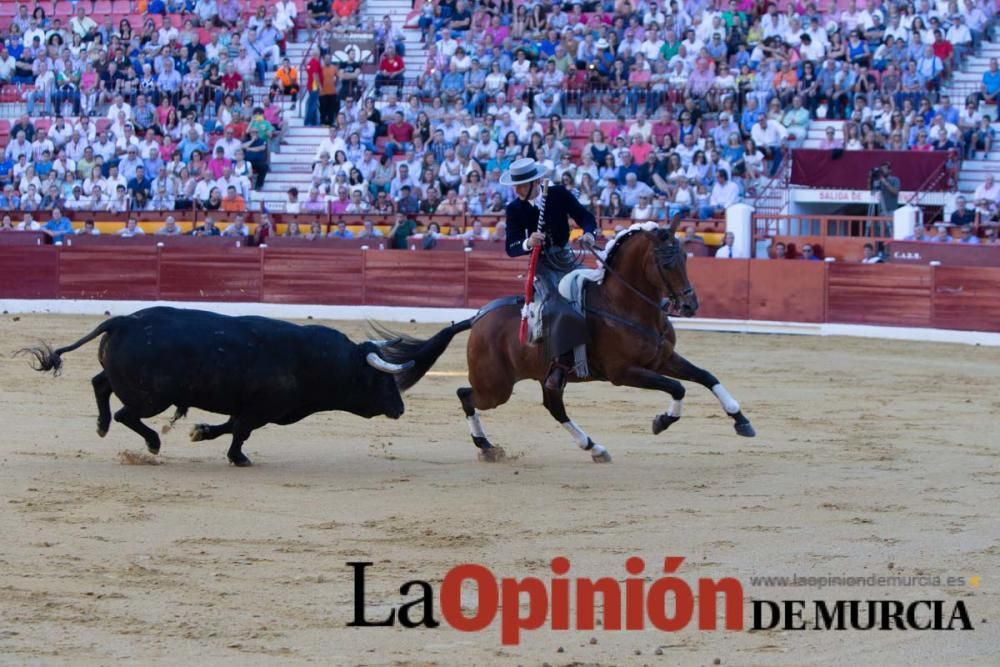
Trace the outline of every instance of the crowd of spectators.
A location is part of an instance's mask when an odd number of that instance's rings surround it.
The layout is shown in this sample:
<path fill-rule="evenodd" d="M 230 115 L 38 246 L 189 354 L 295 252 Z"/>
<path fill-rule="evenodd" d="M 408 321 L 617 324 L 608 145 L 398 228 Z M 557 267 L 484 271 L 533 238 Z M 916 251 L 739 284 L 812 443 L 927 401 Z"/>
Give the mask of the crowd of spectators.
<path fill-rule="evenodd" d="M 0 168 L 0 208 L 31 212 L 56 206 L 69 210 L 125 211 L 202 209 L 211 210 L 246 210 L 267 176 L 271 151 L 279 149 L 283 127 L 283 102 L 289 99 L 282 81 L 293 67 L 284 55 L 289 31 L 294 29 L 298 12 L 294 0 L 279 0 L 252 8 L 237 0 L 119 0 L 100 4 L 120 13 L 92 16 L 97 1 L 78 0 L 69 18 L 46 13 L 55 3 L 20 4 L 12 18 L 0 20 L 0 84 L 14 85 L 27 111 L 10 125 Z M 324 31 L 338 30 L 353 19 L 341 16 L 324 22 Z M 269 91 L 255 96 L 253 86 Z"/>
<path fill-rule="evenodd" d="M 49 128 L 25 116 L 14 122 L 0 171 L 0 205 L 29 211 L 57 204 L 68 210 L 246 209 L 267 174 L 269 155 L 280 143 L 282 104 L 303 95 L 306 125 L 328 125 L 330 134 L 317 148 L 309 178 L 288 191 L 285 212 L 499 215 L 514 194 L 498 181 L 509 163 L 522 156 L 543 160 L 584 205 L 603 217 L 664 220 L 676 215 L 715 218 L 778 174 L 787 148 L 801 145 L 815 119 L 845 119 L 843 129 L 825 137 L 823 148 L 957 150 L 972 159 L 993 149 L 990 107 L 1000 93 L 1000 72 L 995 61 L 979 85 L 957 104 L 938 91 L 991 31 L 997 7 L 989 0 L 934 0 L 780 4 L 753 0 L 613 0 L 568 3 L 448 0 L 422 3 L 416 19 L 428 48 L 420 76 L 407 80 L 405 42 L 401 17 L 358 17 L 356 0 L 313 0 L 297 11 L 294 0 L 278 0 L 246 15 L 236 0 L 118 1 L 146 12 L 141 26 L 91 19 L 82 0 L 67 23 L 24 4 L 1 36 L 0 81 L 34 84 L 24 93 L 28 112 L 56 115 Z M 336 53 L 332 46 L 344 32 L 358 30 L 375 37 L 377 70 L 371 81 L 363 76 L 360 49 Z M 315 48 L 301 72 L 284 57 L 286 37 L 297 21 L 313 30 Z M 251 84 L 270 85 L 270 94 L 254 100 Z M 978 208 L 996 216 L 998 199 Z"/>
<path fill-rule="evenodd" d="M 385 16 L 373 30 L 378 47 L 375 98 L 360 103 L 351 95 L 339 97 L 334 115 L 309 121 L 331 126 L 330 138 L 317 150 L 307 202 L 290 197 L 291 206 L 330 206 L 333 212 L 497 213 L 512 195 L 498 180 L 508 163 L 522 156 L 545 161 L 584 204 L 600 215 L 616 218 L 665 219 L 676 213 L 703 218 L 719 216 L 727 206 L 756 191 L 780 169 L 786 148 L 801 146 L 814 119 L 844 119 L 843 129 L 827 135 L 821 146 L 833 149 L 955 150 L 972 159 L 991 151 L 994 137 L 988 106 L 1000 93 L 1000 73 L 995 62 L 967 98 L 956 104 L 939 90 L 991 31 L 997 7 L 987 0 L 892 2 L 784 3 L 784 12 L 772 3 L 743 0 L 653 0 L 573 3 L 447 0 L 422 4 L 417 20 L 428 50 L 419 76 L 405 79 L 405 41 L 397 18 Z M 321 50 L 312 68 L 331 72 L 337 68 Z"/>

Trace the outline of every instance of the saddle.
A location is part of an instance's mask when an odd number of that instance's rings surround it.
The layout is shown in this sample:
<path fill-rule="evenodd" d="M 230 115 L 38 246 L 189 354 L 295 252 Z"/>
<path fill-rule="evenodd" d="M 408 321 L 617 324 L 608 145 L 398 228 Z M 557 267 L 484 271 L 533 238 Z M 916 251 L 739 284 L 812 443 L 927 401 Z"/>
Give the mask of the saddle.
<path fill-rule="evenodd" d="M 582 316 L 584 313 L 584 292 L 587 283 L 599 283 L 603 278 L 603 270 L 582 268 L 567 273 L 559 282 L 558 289 L 561 296 L 572 305 Z"/>

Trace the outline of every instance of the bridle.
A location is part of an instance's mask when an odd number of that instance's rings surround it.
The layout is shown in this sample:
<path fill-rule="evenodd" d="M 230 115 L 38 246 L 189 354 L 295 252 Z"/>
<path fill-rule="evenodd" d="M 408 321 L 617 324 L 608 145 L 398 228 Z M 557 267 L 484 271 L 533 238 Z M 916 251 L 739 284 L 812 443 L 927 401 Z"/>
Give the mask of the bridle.
<path fill-rule="evenodd" d="M 614 276 L 643 302 L 657 310 L 666 313 L 676 312 L 685 299 L 694 293 L 694 288 L 689 285 L 678 293 L 668 281 L 663 279 L 662 272 L 664 265 L 673 265 L 680 250 L 675 240 L 666 249 L 658 245 L 653 252 L 657 262 L 657 270 L 668 292 L 668 296 L 658 301 L 648 296 L 629 282 L 598 253 L 593 244 L 584 245 L 585 249 L 591 253 L 604 270 Z"/>

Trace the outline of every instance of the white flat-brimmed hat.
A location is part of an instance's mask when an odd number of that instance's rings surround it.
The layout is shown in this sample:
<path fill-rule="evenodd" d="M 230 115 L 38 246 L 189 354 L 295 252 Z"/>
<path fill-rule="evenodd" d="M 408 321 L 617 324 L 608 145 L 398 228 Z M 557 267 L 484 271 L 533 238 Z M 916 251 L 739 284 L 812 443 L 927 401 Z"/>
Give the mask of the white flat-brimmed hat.
<path fill-rule="evenodd" d="M 601 49 L 608 49 L 610 46 L 609 42 L 606 39 L 602 37 L 595 44 L 596 48 Z"/>
<path fill-rule="evenodd" d="M 531 158 L 523 158 L 513 162 L 508 171 L 501 176 L 500 183 L 504 185 L 517 185 L 531 182 L 543 178 L 548 175 L 549 169 L 545 164 L 539 163 Z"/>

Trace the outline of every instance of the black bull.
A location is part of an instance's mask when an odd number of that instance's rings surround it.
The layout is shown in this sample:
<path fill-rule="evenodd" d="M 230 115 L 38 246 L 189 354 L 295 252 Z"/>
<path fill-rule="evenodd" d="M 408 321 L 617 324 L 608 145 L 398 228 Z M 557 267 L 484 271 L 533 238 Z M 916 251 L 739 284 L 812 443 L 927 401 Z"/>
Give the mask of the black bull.
<path fill-rule="evenodd" d="M 318 411 L 341 410 L 368 418 L 383 415 L 397 420 L 405 411 L 401 393 L 421 379 L 456 334 L 469 328 L 469 321 L 457 323 L 440 331 L 406 359 L 391 363 L 379 356 L 380 344 L 371 341 L 355 344 L 339 331 L 318 325 L 303 326 L 261 317 L 231 317 L 203 311 L 156 307 L 107 320 L 72 345 L 53 350 L 47 345 L 21 350 L 36 357 L 35 370 L 59 373 L 63 355 L 102 335 L 98 356 L 103 369 L 92 380 L 98 408 L 97 433 L 103 438 L 111 424 L 110 397 L 113 392 L 124 405 L 113 417 L 143 437 L 150 452 L 159 453 L 160 436 L 141 421 L 176 405 L 171 425 L 192 407 L 229 416 L 221 425 L 198 424 L 191 430 L 191 440 L 208 440 L 230 433 L 233 440 L 226 456 L 237 467 L 251 464 L 240 448 L 253 430 L 270 423 L 290 425 Z"/>

